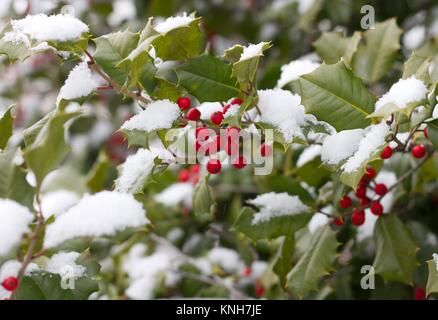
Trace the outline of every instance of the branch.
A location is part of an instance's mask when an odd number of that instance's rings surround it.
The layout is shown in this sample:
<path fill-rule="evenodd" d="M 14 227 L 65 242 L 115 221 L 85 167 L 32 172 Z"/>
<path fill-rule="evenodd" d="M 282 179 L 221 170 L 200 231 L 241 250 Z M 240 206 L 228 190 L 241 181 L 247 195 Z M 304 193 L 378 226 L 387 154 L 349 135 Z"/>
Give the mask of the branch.
<path fill-rule="evenodd" d="M 120 85 L 109 77 L 96 62 L 90 53 L 86 50 L 84 52 L 87 56 L 89 59 L 88 66 L 93 70 L 103 79 L 109 84 L 106 88 L 110 88 L 115 90 L 115 91 L 123 94 L 130 97 L 134 100 L 139 100 L 137 101 L 144 103 L 142 104 L 147 104 L 151 102 L 150 100 L 144 97 L 137 91 L 138 92 L 133 92 L 129 90 L 129 89 L 125 87 Z"/>

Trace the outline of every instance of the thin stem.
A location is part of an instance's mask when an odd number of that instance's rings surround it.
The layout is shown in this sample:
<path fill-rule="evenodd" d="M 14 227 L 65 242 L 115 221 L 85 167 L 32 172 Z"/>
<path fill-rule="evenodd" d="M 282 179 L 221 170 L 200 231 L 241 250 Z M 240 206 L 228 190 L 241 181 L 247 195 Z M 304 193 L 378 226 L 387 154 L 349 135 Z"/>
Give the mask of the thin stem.
<path fill-rule="evenodd" d="M 86 50 L 84 52 L 87 56 L 89 59 L 88 66 L 93 70 L 103 79 L 108 83 L 108 87 L 110 87 L 116 91 L 121 93 L 132 98 L 132 99 L 137 100 L 143 103 L 143 104 L 147 104 L 151 102 L 149 99 L 147 99 L 141 95 L 141 92 L 133 92 L 128 89 L 128 88 L 121 86 L 116 82 L 111 79 L 101 68 L 96 62 L 90 53 Z"/>

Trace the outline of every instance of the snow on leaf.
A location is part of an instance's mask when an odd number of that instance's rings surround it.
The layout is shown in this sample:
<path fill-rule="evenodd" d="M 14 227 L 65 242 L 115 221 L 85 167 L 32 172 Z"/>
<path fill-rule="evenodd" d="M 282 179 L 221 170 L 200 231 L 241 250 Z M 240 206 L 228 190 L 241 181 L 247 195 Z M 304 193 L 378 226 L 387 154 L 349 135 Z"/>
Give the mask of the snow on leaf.
<path fill-rule="evenodd" d="M 281 88 L 292 81 L 297 80 L 300 76 L 311 72 L 321 65 L 320 64 L 307 60 L 295 60 L 281 67 L 281 74 L 280 78 L 277 83 L 277 87 Z"/>
<path fill-rule="evenodd" d="M 358 148 L 360 142 L 363 137 L 363 129 L 354 129 L 352 130 L 344 130 L 326 137 L 322 145 L 321 158 L 323 162 L 333 165 L 335 165 L 353 155 Z"/>
<path fill-rule="evenodd" d="M 286 193 L 280 193 L 270 192 L 258 196 L 254 199 L 247 201 L 247 203 L 257 207 L 261 210 L 253 216 L 252 225 L 268 221 L 272 218 L 282 216 L 299 214 L 309 210 L 309 207 L 302 203 L 298 196 L 291 196 Z"/>
<path fill-rule="evenodd" d="M 71 100 L 79 98 L 88 96 L 96 89 L 97 85 L 96 81 L 93 78 L 92 73 L 86 62 L 82 62 L 73 68 L 69 74 L 67 79 L 61 89 L 57 99 L 57 105 L 63 100 Z"/>
<path fill-rule="evenodd" d="M 14 201 L 6 199 L 0 199 L 0 256 L 5 256 L 19 243 L 23 234 L 29 231 L 29 224 L 33 219 L 32 213 L 25 207 Z"/>
<path fill-rule="evenodd" d="M 131 228 L 143 226 L 150 222 L 146 217 L 144 208 L 132 195 L 116 192 L 105 191 L 92 195 L 87 195 L 82 198 L 79 203 L 57 218 L 53 224 L 47 226 L 44 247 L 54 247 L 61 244 L 65 241 L 78 237 L 87 237 L 110 236 L 127 228 Z"/>
<path fill-rule="evenodd" d="M 128 120 L 122 125 L 121 129 L 129 131 L 136 130 L 151 132 L 160 129 L 166 129 L 171 128 L 175 120 L 177 120 L 180 115 L 180 110 L 178 105 L 168 100 L 159 100 L 151 103 L 147 105 L 146 109 L 142 111 Z"/>

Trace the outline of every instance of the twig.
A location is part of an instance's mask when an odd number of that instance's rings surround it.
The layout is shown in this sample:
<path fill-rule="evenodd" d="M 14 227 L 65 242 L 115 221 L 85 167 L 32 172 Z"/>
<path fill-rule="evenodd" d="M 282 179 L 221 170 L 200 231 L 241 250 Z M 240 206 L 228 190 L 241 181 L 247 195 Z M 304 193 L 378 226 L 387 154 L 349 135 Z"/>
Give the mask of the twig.
<path fill-rule="evenodd" d="M 96 62 L 91 54 L 86 50 L 84 52 L 87 56 L 89 59 L 88 66 L 93 70 L 103 79 L 108 83 L 108 87 L 110 87 L 116 91 L 121 93 L 132 98 L 132 99 L 137 100 L 143 103 L 143 104 L 147 104 L 151 102 L 149 99 L 147 99 L 141 95 L 141 92 L 133 92 L 131 91 L 127 88 L 120 85 L 116 82 L 111 79 L 101 68 Z"/>

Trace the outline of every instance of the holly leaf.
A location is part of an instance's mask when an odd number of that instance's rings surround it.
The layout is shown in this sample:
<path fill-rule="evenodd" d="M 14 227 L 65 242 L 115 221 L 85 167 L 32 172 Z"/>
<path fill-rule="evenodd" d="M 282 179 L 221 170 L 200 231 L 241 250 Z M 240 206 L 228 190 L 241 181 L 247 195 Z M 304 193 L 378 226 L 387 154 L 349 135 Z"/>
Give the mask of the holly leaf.
<path fill-rule="evenodd" d="M 397 24 L 395 18 L 394 18 L 375 24 L 375 28 L 367 30 L 364 34 L 364 38 L 365 42 L 360 44 L 354 57 L 352 65 L 354 73 L 361 77 L 368 83 L 374 83 L 386 75 L 391 68 L 397 56 L 400 46 L 400 38 L 402 31 Z"/>
<path fill-rule="evenodd" d="M 300 298 L 304 297 L 310 292 L 317 289 L 319 281 L 321 277 L 328 274 L 333 268 L 333 264 L 336 258 L 338 243 L 336 239 L 336 232 L 328 225 L 320 227 L 313 235 L 307 248 L 301 258 L 289 273 L 287 277 L 287 287 Z"/>
<path fill-rule="evenodd" d="M 232 227 L 233 230 L 243 233 L 254 241 L 262 239 L 274 239 L 283 236 L 292 236 L 294 232 L 306 226 L 313 214 L 306 212 L 293 215 L 287 215 L 274 217 L 267 221 L 261 222 L 254 224 L 252 222 L 255 214 L 254 210 L 248 207 L 244 207 Z"/>
<path fill-rule="evenodd" d="M 189 59 L 188 61 L 175 69 L 179 81 L 179 85 L 185 88 L 189 93 L 197 98 L 201 102 L 210 101 L 208 102 L 222 101 L 226 101 L 239 95 L 239 89 L 235 87 L 235 83 L 231 78 L 232 71 L 231 66 L 220 59 L 206 53 L 197 57 Z"/>
<path fill-rule="evenodd" d="M 437 261 L 436 263 L 434 259 L 427 261 L 428 269 L 428 278 L 426 288 L 426 295 L 428 296 L 433 293 L 438 293 L 438 272 Z"/>
<path fill-rule="evenodd" d="M 287 282 L 287 275 L 291 269 L 293 265 L 293 255 L 295 247 L 295 240 L 293 236 L 291 237 L 284 237 L 282 240 L 273 266 L 273 270 L 278 277 L 283 288 L 286 288 Z"/>
<path fill-rule="evenodd" d="M 374 231 L 374 240 L 376 244 L 376 256 L 373 265 L 375 272 L 383 277 L 387 281 L 399 281 L 412 286 L 412 276 L 418 265 L 416 258 L 416 253 L 418 249 L 413 236 L 411 232 L 395 214 L 387 214 L 378 219 Z"/>
<path fill-rule="evenodd" d="M 208 184 L 209 177 L 210 176 L 206 175 L 199 181 L 195 188 L 193 196 L 193 211 L 197 217 L 203 220 L 209 220 L 213 216 L 213 212 L 215 204 L 215 202 L 212 196 L 210 188 Z"/>
<path fill-rule="evenodd" d="M 427 127 L 429 139 L 432 143 L 436 150 L 438 150 L 438 119 L 437 119 L 427 123 Z"/>
<path fill-rule="evenodd" d="M 193 57 L 199 54 L 201 50 L 202 36 L 199 26 L 200 18 L 195 18 L 191 23 L 186 26 L 176 28 L 161 34 L 153 40 L 153 45 L 156 51 L 157 56 L 164 60 L 185 60 L 191 57 Z"/>
<path fill-rule="evenodd" d="M 302 103 L 304 105 L 306 112 L 315 115 L 321 121 L 327 122 L 334 127 L 337 131 L 360 128 L 370 125 L 371 121 L 366 117 L 374 111 L 375 97 L 368 90 L 361 79 L 355 76 L 350 69 L 349 70 L 341 60 L 340 62 L 330 65 L 323 64 L 311 73 L 301 76 L 299 80 L 301 89 Z"/>
<path fill-rule="evenodd" d="M 254 55 L 253 57 L 235 62 L 232 68 L 232 76 L 237 79 L 237 83 L 238 83 L 242 91 L 246 91 L 254 85 L 256 79 L 256 75 L 259 63 L 260 58 L 265 50 L 269 49 L 272 45 L 268 42 L 263 42 L 261 51 L 259 55 Z"/>
<path fill-rule="evenodd" d="M 11 42 L 3 40 L 5 33 L 10 32 L 12 28 L 9 22 L 3 29 L 0 35 L 0 55 L 4 54 L 7 56 L 10 62 L 17 61 L 15 60 L 23 61 L 27 58 L 32 54 L 30 44 L 25 42 Z"/>
<path fill-rule="evenodd" d="M 418 79 L 421 80 L 426 84 L 430 84 L 429 67 L 431 63 L 432 58 L 428 56 L 423 56 L 414 51 L 404 65 L 404 69 L 402 77 L 404 79 L 414 76 Z"/>
<path fill-rule="evenodd" d="M 34 190 L 29 184 L 26 179 L 26 172 L 22 168 L 18 167 L 14 164 L 14 158 L 19 151 L 15 150 L 10 150 L 6 151 L 0 152 L 0 198 L 8 198 L 16 201 L 24 205 L 33 210 L 33 206 Z"/>
<path fill-rule="evenodd" d="M 97 38 L 93 40 L 96 46 L 96 49 L 93 55 L 93 57 L 109 77 L 120 85 L 124 85 L 128 77 L 129 72 L 118 66 L 120 62 L 128 56 L 137 46 L 139 39 L 139 34 L 130 32 L 129 30 L 125 30 L 105 35 Z"/>
<path fill-rule="evenodd" d="M 0 149 L 5 149 L 9 140 L 13 133 L 13 118 L 11 113 L 13 105 L 10 105 L 2 115 L 0 115 Z"/>
<path fill-rule="evenodd" d="M 339 62 L 340 58 L 344 58 L 344 62 L 348 67 L 352 60 L 353 56 L 357 50 L 358 45 L 361 39 L 361 32 L 356 32 L 350 37 L 344 37 L 341 32 L 324 32 L 318 40 L 313 43 L 314 48 L 318 54 L 323 60 L 326 64 L 333 64 Z"/>
<path fill-rule="evenodd" d="M 35 272 L 22 278 L 20 285 L 16 291 L 15 290 L 16 299 L 21 300 L 87 300 L 90 294 L 99 290 L 97 278 L 100 267 L 97 263 L 89 258 L 88 254 L 83 254 L 77 259 L 76 264 L 84 266 L 86 271 L 82 277 L 63 280 L 60 275 L 41 271 Z M 65 286 L 61 285 L 65 283 Z"/>
<path fill-rule="evenodd" d="M 64 126 L 67 121 L 79 115 L 79 112 L 71 113 L 66 113 L 62 111 L 51 113 L 51 116 L 43 121 L 28 132 L 27 139 L 32 144 L 28 144 L 24 150 L 23 156 L 28 166 L 35 173 L 38 188 L 40 187 L 44 178 L 50 171 L 54 170 L 65 157 L 70 149 L 66 143 L 64 138 L 65 128 Z"/>

